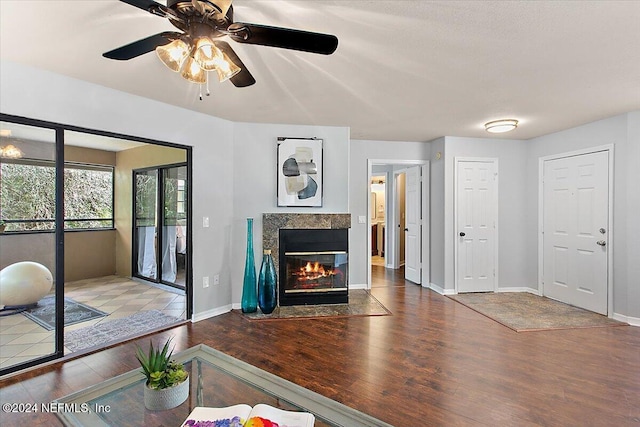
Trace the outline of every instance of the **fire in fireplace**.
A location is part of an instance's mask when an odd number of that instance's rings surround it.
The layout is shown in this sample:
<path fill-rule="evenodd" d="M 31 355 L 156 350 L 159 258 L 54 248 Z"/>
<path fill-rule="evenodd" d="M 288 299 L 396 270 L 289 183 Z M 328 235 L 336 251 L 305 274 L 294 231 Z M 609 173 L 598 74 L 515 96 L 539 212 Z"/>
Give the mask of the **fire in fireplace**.
<path fill-rule="evenodd" d="M 311 253 L 303 252 L 285 252 L 287 274 L 290 283 L 286 292 L 292 293 L 294 292 L 321 291 L 337 289 L 343 289 L 346 285 L 346 271 L 347 265 L 346 252 Z"/>
<path fill-rule="evenodd" d="M 279 257 L 280 283 L 280 305 L 325 304 L 348 302 L 348 231 L 343 229 L 335 230 L 296 230 L 280 229 Z"/>

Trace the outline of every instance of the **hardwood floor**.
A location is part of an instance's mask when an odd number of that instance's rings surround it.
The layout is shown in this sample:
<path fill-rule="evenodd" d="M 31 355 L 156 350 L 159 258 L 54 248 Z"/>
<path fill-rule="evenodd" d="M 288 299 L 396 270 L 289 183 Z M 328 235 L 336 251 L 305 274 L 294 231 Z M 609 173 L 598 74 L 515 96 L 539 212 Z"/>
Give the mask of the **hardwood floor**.
<path fill-rule="evenodd" d="M 173 335 L 178 350 L 203 343 L 394 425 L 401 426 L 640 426 L 640 328 L 629 326 L 516 333 L 439 294 L 404 281 L 398 274 L 375 270 L 376 285 L 371 293 L 392 312 L 392 316 L 329 318 L 306 320 L 248 321 L 236 311 L 155 334 L 158 340 Z M 0 381 L 1 402 L 46 402 L 138 367 L 132 341 L 82 358 L 41 368 Z M 61 424 L 54 414 L 2 414 L 0 420 L 2 426 L 33 425 L 57 426 Z"/>

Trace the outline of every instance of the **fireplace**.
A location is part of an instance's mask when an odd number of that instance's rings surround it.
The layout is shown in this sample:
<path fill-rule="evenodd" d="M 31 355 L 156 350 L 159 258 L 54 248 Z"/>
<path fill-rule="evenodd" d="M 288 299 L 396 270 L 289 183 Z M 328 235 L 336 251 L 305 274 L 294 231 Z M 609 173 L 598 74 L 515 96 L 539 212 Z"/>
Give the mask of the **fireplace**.
<path fill-rule="evenodd" d="M 316 304 L 348 303 L 348 229 L 280 229 L 279 234 L 279 306 Z"/>

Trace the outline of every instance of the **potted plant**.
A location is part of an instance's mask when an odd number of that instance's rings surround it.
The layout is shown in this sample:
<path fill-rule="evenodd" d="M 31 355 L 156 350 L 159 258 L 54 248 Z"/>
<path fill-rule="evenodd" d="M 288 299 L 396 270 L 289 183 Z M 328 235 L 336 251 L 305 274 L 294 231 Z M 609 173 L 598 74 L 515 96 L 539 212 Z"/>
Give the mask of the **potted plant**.
<path fill-rule="evenodd" d="M 183 365 L 171 359 L 174 350 L 168 351 L 172 338 L 169 338 L 164 344 L 162 349 L 154 347 L 151 341 L 146 355 L 140 346 L 137 346 L 136 353 L 136 357 L 140 363 L 144 374 L 147 380 L 145 384 L 144 394 L 145 408 L 152 410 L 159 410 L 170 409 L 178 406 L 184 402 L 189 396 L 189 379 L 188 374 Z"/>

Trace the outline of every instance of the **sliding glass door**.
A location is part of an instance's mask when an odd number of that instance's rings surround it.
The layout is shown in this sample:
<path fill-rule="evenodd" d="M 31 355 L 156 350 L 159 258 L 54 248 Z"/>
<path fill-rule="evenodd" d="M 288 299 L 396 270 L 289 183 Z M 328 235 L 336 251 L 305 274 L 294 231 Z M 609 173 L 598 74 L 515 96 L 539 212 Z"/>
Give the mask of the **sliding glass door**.
<path fill-rule="evenodd" d="M 9 122 L 0 120 L 0 354 L 0 376 L 15 369 L 31 366 L 54 358 L 62 354 L 63 308 L 63 265 L 61 255 L 63 245 L 62 186 L 63 172 L 60 140 L 62 133 L 53 129 Z"/>
<path fill-rule="evenodd" d="M 180 164 L 134 170 L 134 210 L 135 214 L 134 227 L 134 276 L 184 289 L 186 276 L 187 244 L 186 240 L 187 232 L 187 166 Z"/>

